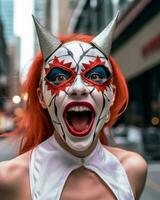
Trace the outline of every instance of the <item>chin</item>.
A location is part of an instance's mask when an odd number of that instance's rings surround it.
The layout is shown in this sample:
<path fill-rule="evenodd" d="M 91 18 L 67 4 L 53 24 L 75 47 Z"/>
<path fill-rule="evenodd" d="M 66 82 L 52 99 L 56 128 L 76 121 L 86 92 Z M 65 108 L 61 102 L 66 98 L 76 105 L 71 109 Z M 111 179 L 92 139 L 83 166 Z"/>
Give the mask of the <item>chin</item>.
<path fill-rule="evenodd" d="M 69 145 L 69 149 L 70 148 L 74 151 L 79 152 L 83 152 L 88 151 L 91 147 L 92 149 L 93 140 L 93 136 L 92 136 L 88 138 L 84 138 L 79 141 L 77 137 L 76 139 L 75 137 L 76 141 L 74 140 L 69 139 L 71 138 L 66 137 L 66 143 L 68 147 Z"/>

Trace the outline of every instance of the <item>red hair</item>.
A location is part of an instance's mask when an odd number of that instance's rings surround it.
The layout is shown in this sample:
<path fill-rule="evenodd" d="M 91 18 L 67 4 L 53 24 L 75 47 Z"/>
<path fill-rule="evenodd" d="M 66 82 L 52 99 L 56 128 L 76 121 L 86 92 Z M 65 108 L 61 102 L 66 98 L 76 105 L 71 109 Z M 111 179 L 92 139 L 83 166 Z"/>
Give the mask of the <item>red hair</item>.
<path fill-rule="evenodd" d="M 28 98 L 23 118 L 19 126 L 16 131 L 17 133 L 22 131 L 25 132 L 21 145 L 20 149 L 20 153 L 23 153 L 33 148 L 42 142 L 53 134 L 54 128 L 47 110 L 43 109 L 40 104 L 37 94 L 37 89 L 39 86 L 41 71 L 43 64 L 43 59 L 41 54 L 37 54 L 31 66 L 26 80 L 22 88 L 24 92 L 28 92 Z M 113 68 L 113 76 L 114 78 L 113 83 L 116 88 L 116 93 L 114 105 L 111 108 L 111 114 L 109 122 L 105 124 L 105 126 L 112 127 L 120 115 L 125 109 L 128 103 L 128 91 L 125 80 L 118 66 L 112 57 L 109 57 L 109 59 Z M 84 35 L 73 35 L 69 36 L 61 36 L 60 39 L 63 42 L 67 42 L 75 40 L 83 41 L 89 43 L 90 43 L 93 38 L 92 36 Z M 102 129 L 100 137 L 102 144 L 106 143 L 106 139 L 104 135 L 103 129 Z"/>

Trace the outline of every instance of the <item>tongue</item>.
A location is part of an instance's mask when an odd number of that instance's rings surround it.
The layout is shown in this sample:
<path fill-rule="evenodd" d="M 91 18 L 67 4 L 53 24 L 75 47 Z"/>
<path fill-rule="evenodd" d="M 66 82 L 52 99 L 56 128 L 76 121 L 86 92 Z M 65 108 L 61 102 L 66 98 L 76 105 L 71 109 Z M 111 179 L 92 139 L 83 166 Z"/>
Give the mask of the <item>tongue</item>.
<path fill-rule="evenodd" d="M 88 129 L 88 117 L 84 116 L 73 116 L 71 119 L 71 123 L 73 127 L 76 131 L 82 131 L 86 129 L 87 127 Z"/>

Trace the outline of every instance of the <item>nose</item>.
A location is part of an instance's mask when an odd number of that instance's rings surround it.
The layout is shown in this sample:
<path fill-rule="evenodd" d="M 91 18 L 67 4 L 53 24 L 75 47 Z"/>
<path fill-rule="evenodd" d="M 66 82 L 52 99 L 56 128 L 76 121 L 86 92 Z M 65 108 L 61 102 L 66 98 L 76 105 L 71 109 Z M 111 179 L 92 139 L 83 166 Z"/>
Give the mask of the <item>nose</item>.
<path fill-rule="evenodd" d="M 68 93 L 70 97 L 83 97 L 88 95 L 88 91 L 87 88 L 84 83 L 81 77 L 81 75 L 77 75 L 73 83 L 69 89 Z"/>

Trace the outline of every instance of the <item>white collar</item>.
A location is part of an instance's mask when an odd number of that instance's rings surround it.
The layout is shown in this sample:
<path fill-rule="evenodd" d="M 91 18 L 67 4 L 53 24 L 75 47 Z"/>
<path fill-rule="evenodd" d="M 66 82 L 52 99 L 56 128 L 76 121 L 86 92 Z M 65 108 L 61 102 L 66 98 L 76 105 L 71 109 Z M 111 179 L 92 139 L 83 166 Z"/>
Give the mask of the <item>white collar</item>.
<path fill-rule="evenodd" d="M 97 145 L 90 155 L 84 158 L 79 158 L 71 154 L 65 150 L 58 144 L 53 135 L 42 143 L 36 147 L 33 151 L 31 155 L 30 164 L 30 183 L 32 196 L 32 200 L 59 200 L 65 183 L 70 173 L 74 170 L 82 166 L 95 172 L 110 188 L 113 192 L 117 199 L 118 200 L 134 200 L 133 192 L 132 191 L 126 174 L 118 159 L 101 145 L 100 141 L 98 141 Z"/>

